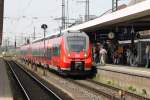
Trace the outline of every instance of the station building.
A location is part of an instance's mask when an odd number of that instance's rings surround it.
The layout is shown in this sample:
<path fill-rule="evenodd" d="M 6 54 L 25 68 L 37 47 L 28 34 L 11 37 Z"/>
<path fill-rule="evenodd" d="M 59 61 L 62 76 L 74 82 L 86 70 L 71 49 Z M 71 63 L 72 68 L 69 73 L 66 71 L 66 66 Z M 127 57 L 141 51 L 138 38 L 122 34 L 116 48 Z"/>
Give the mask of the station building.
<path fill-rule="evenodd" d="M 94 46 L 97 42 L 99 42 L 104 45 L 106 45 L 105 49 L 106 48 L 108 52 L 111 52 L 111 54 L 108 53 L 108 60 L 112 59 L 112 60 L 107 62 L 112 63 L 114 52 L 116 52 L 119 50 L 118 49 L 122 51 L 118 54 L 121 56 L 124 56 L 123 61 L 120 63 L 118 64 L 125 64 L 133 66 L 143 66 L 146 64 L 146 60 L 145 49 L 147 44 L 150 43 L 150 38 L 149 40 L 150 34 L 149 35 L 150 25 L 150 1 L 148 0 L 131 0 L 131 1 L 127 7 L 123 6 L 119 8 L 120 9 L 116 11 L 99 17 L 95 19 L 72 27 L 66 30 L 80 30 L 86 32 Z M 127 49 L 129 49 L 133 52 L 131 52 L 134 57 L 133 56 L 127 64 L 127 62 L 125 57 L 127 56 L 126 53 Z"/>

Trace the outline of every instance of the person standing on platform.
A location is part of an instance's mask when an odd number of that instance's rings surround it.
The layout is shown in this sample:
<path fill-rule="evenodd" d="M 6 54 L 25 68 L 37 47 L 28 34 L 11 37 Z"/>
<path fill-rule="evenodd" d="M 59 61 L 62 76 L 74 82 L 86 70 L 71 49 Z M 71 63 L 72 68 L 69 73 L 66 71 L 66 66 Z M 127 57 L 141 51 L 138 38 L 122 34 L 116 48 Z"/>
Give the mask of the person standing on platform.
<path fill-rule="evenodd" d="M 146 62 L 147 60 L 146 65 L 145 67 L 148 68 L 150 68 L 150 46 L 147 44 L 145 51 L 146 57 Z"/>
<path fill-rule="evenodd" d="M 101 65 L 105 65 L 106 63 L 106 57 L 107 53 L 106 49 L 103 48 L 103 46 L 101 46 L 100 50 L 99 54 L 100 52 L 100 63 Z"/>
<path fill-rule="evenodd" d="M 100 47 L 100 43 L 97 43 L 94 51 L 95 61 L 95 63 L 99 63 L 99 55 Z"/>
<path fill-rule="evenodd" d="M 130 65 L 131 51 L 130 48 L 127 48 L 126 53 L 127 61 L 127 65 Z"/>

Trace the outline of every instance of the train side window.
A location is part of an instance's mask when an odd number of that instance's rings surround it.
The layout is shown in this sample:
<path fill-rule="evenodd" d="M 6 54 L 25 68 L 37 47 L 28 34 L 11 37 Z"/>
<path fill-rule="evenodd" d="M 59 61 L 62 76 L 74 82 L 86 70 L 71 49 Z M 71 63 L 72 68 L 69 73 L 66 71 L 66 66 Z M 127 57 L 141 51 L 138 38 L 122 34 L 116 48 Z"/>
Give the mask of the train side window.
<path fill-rule="evenodd" d="M 34 55 L 34 50 L 32 50 L 32 55 Z"/>
<path fill-rule="evenodd" d="M 54 53 L 57 57 L 60 53 L 59 46 L 58 46 L 54 47 L 55 52 L 54 50 L 55 53 Z"/>
<path fill-rule="evenodd" d="M 49 48 L 47 48 L 47 56 L 50 60 L 51 58 L 51 49 Z"/>
<path fill-rule="evenodd" d="M 55 56 L 55 47 L 53 47 L 52 50 L 53 56 Z"/>
<path fill-rule="evenodd" d="M 57 55 L 60 55 L 60 46 L 58 46 L 57 49 Z"/>
<path fill-rule="evenodd" d="M 52 52 L 54 56 L 58 56 L 60 53 L 60 46 L 58 45 L 54 45 L 53 49 L 52 47 Z"/>
<path fill-rule="evenodd" d="M 57 54 L 57 50 L 55 46 L 53 49 L 53 55 L 56 56 Z"/>
<path fill-rule="evenodd" d="M 42 56 L 42 51 L 43 50 L 39 49 L 39 56 Z"/>
<path fill-rule="evenodd" d="M 50 54 L 52 58 L 53 55 L 53 48 L 50 48 Z"/>

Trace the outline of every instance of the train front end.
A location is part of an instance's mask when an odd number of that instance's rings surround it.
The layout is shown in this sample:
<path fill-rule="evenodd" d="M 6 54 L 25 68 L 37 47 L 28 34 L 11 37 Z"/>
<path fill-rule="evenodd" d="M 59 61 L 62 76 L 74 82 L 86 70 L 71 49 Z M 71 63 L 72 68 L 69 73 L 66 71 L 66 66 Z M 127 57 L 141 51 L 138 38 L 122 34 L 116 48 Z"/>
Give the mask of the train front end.
<path fill-rule="evenodd" d="M 67 70 L 65 71 L 69 73 L 67 74 L 76 75 L 83 75 L 90 74 L 92 71 L 92 55 L 90 45 L 89 38 L 86 34 L 82 32 L 83 33 L 79 32 L 73 32 L 69 33 L 69 32 L 64 35 L 64 58 L 63 62 L 64 61 L 63 65 L 64 69 L 66 68 Z"/>

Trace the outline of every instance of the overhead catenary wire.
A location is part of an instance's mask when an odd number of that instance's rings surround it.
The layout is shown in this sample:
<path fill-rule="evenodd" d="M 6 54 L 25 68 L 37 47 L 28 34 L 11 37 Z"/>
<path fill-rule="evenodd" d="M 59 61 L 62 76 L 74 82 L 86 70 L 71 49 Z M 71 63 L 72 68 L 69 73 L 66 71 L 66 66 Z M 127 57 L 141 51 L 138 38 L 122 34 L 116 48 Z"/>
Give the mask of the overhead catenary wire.
<path fill-rule="evenodd" d="M 32 0 L 30 0 L 27 4 L 25 8 L 23 8 L 22 12 L 24 12 L 28 9 L 32 2 Z"/>

